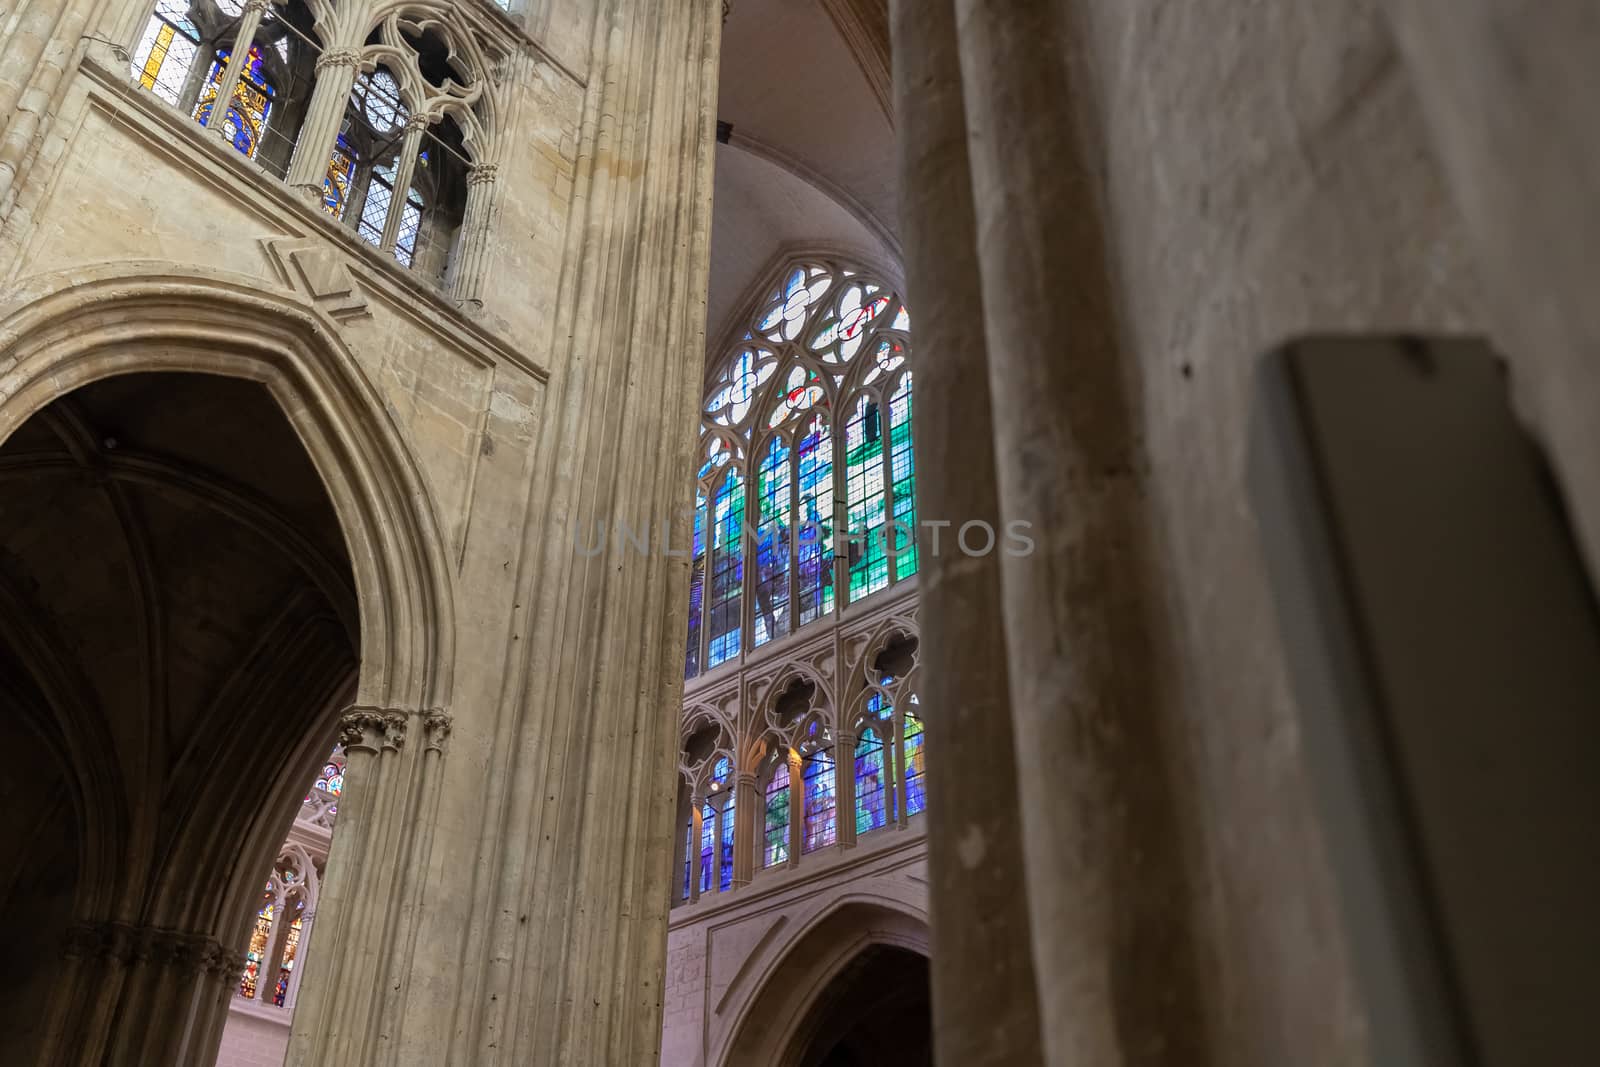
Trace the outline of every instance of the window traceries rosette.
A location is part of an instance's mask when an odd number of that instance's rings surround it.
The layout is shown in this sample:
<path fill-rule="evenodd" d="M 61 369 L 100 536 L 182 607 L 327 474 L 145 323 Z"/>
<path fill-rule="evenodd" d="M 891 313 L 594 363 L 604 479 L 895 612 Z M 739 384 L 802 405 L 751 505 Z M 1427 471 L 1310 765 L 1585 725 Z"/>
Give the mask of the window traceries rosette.
<path fill-rule="evenodd" d="M 833 614 L 843 601 L 857 601 L 916 574 L 909 317 L 897 293 L 865 271 L 818 259 L 792 265 L 752 316 L 706 395 L 697 488 L 697 525 L 703 508 L 715 510 L 719 490 L 733 481 L 742 486 L 746 535 L 737 622 L 725 616 L 710 626 L 713 601 L 690 605 L 690 635 L 705 649 L 691 648 L 685 658 L 689 678 L 735 658 L 730 643 L 741 652 L 756 648 Z M 845 551 L 845 597 L 839 595 L 835 552 Z"/>

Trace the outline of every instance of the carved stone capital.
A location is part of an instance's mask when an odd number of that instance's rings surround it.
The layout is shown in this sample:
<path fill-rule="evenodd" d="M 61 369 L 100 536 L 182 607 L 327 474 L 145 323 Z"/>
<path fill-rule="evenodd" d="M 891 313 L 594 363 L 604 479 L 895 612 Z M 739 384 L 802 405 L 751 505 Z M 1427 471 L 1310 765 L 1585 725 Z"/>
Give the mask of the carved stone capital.
<path fill-rule="evenodd" d="M 406 740 L 408 721 L 408 717 L 405 713 L 396 711 L 385 712 L 382 718 L 383 732 L 383 748 L 398 751 L 403 748 Z"/>
<path fill-rule="evenodd" d="M 199 973 L 210 968 L 214 959 L 223 956 L 236 956 L 240 959 L 239 970 L 242 974 L 244 956 L 228 952 L 215 940 L 203 935 L 152 927 L 140 927 L 116 921 L 76 923 L 66 931 L 63 947 L 64 958 L 102 965 L 118 962 L 124 966 L 143 964 L 175 970 L 186 975 Z"/>
<path fill-rule="evenodd" d="M 741 773 L 737 776 L 736 783 L 739 788 L 747 788 L 754 790 L 757 786 L 757 776 L 753 773 L 749 772 Z"/>
<path fill-rule="evenodd" d="M 379 752 L 386 732 L 384 714 L 373 708 L 352 708 L 340 719 L 340 741 L 347 752 L 358 751 Z"/>
<path fill-rule="evenodd" d="M 239 984 L 248 961 L 243 953 L 227 949 L 215 942 L 211 942 L 206 948 L 202 958 L 202 966 L 206 975 L 217 980 L 227 988 Z"/>
<path fill-rule="evenodd" d="M 423 724 L 426 750 L 443 754 L 446 750 L 448 740 L 453 728 L 453 718 L 448 713 L 436 709 L 424 715 Z"/>
<path fill-rule="evenodd" d="M 433 123 L 433 117 L 426 113 L 413 113 L 407 120 L 404 128 L 408 131 L 414 131 L 425 132 Z"/>
<path fill-rule="evenodd" d="M 345 47 L 325 50 L 319 57 L 315 65 L 315 71 L 319 73 L 327 68 L 347 67 L 353 69 L 359 67 L 361 60 L 361 53 L 357 49 Z"/>
<path fill-rule="evenodd" d="M 469 168 L 467 179 L 469 185 L 487 184 L 495 182 L 497 179 L 499 168 L 498 164 L 475 164 Z"/>
<path fill-rule="evenodd" d="M 247 15 L 252 14 L 265 15 L 272 6 L 272 0 L 245 0 L 243 7 L 243 13 Z"/>

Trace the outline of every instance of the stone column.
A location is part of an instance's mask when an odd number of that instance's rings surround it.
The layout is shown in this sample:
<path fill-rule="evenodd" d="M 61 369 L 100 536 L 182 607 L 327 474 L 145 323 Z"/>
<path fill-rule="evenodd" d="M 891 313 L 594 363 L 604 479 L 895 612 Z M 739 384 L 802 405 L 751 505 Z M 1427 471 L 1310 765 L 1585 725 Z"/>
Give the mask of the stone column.
<path fill-rule="evenodd" d="M 688 899 L 691 903 L 699 901 L 702 876 L 701 867 L 703 849 L 704 817 L 704 798 L 691 794 L 690 866 L 689 893 Z M 715 859 L 715 849 L 713 849 L 713 862 Z"/>
<path fill-rule="evenodd" d="M 315 67 L 316 81 L 285 182 L 309 197 L 321 198 L 329 163 L 360 64 L 360 50 L 350 47 L 329 47 L 318 59 Z"/>
<path fill-rule="evenodd" d="M 380 244 L 380 251 L 391 253 L 395 251 L 421 147 L 422 137 L 432 121 L 425 115 L 412 115 L 406 123 L 404 137 L 395 170 L 391 197 Z"/>
<path fill-rule="evenodd" d="M 1397 0 L 1379 7 L 1393 24 L 1450 188 L 1467 224 L 1486 294 L 1489 323 L 1512 368 L 1514 394 L 1535 425 L 1566 491 L 1592 576 L 1600 576 L 1600 374 L 1600 303 L 1595 294 L 1600 272 L 1600 65 L 1600 14 L 1592 3 L 1533 3 L 1528 0 Z"/>
<path fill-rule="evenodd" d="M 789 801 L 789 845 L 787 866 L 794 867 L 799 864 L 804 842 L 804 824 L 805 804 L 803 770 L 803 761 L 792 748 L 788 753 L 787 766 L 790 786 Z"/>
<path fill-rule="evenodd" d="M 67 963 L 60 981 L 39 1062 L 44 1067 L 74 1067 L 85 1062 L 120 1067 L 162 1064 L 171 1067 L 208 1067 L 215 1055 L 214 1036 L 222 1024 L 229 995 L 237 987 L 245 958 L 206 936 L 112 921 L 81 923 L 71 929 L 65 949 Z"/>
<path fill-rule="evenodd" d="M 461 230 L 454 256 L 450 264 L 450 293 L 459 302 L 476 302 L 486 268 L 497 177 L 499 169 L 497 164 L 474 164 L 467 173 L 468 193 Z"/>
<path fill-rule="evenodd" d="M 347 760 L 337 831 L 331 846 L 326 876 L 319 885 L 318 900 L 325 917 L 317 955 L 308 958 L 302 998 L 285 1062 L 295 1066 L 335 1062 L 373 1064 L 396 1025 L 401 998 L 376 996 L 374 990 L 393 989 L 407 980 L 425 871 L 416 868 L 428 856 L 442 774 L 440 766 L 452 725 L 450 716 L 439 710 L 357 707 L 343 715 L 340 734 Z"/>
<path fill-rule="evenodd" d="M 736 804 L 736 822 L 742 822 L 742 828 L 736 824 L 734 835 L 734 851 L 732 885 L 736 889 L 748 885 L 752 880 L 755 867 L 755 843 L 761 828 L 764 814 L 755 773 L 740 773 L 737 778 L 735 798 Z"/>
<path fill-rule="evenodd" d="M 258 29 L 271 0 L 246 0 L 233 42 L 227 67 L 222 73 L 216 96 L 206 120 L 205 127 L 225 138 L 226 114 L 244 69 Z"/>
<path fill-rule="evenodd" d="M 840 849 L 853 848 L 856 843 L 856 786 L 854 769 L 855 749 L 858 740 L 856 734 L 841 730 L 837 735 L 834 744 L 835 768 L 836 844 Z"/>
<path fill-rule="evenodd" d="M 1034 964 L 1047 1062 L 1201 1065 L 1209 1061 L 1192 925 L 1199 910 L 1189 891 L 1171 751 L 1180 720 L 1176 695 L 1163 689 L 1163 623 L 1138 434 L 1130 395 L 1137 369 L 1122 345 L 1101 227 L 1102 205 L 1083 119 L 1087 106 L 1064 32 L 1084 17 L 1079 3 L 1056 0 L 955 0 L 960 63 L 1002 520 L 1027 523 L 1036 548 L 1026 555 L 1001 554 L 1003 611 Z M 936 308 L 972 290 L 964 283 L 959 290 L 923 291 L 916 306 Z M 956 857 L 970 863 L 983 839 L 968 835 Z M 923 416 L 922 441 L 940 431 Z M 942 710 L 938 691 L 928 694 L 935 715 Z"/>
<path fill-rule="evenodd" d="M 966 559 L 954 553 L 948 530 L 937 548 L 925 532 L 920 541 L 922 695 L 926 696 L 926 770 L 934 796 L 926 813 L 931 924 L 937 947 L 931 961 L 935 1048 L 939 1062 L 984 1067 L 1026 1067 L 1043 1061 L 1024 881 L 1019 803 L 998 556 Z M 953 524 L 976 519 L 1000 526 L 975 221 L 952 0 L 893 0 L 891 5 L 902 224 L 908 299 L 916 314 L 916 431 L 914 435 L 919 518 Z M 907 771 L 903 728 L 910 694 L 899 688 L 892 725 L 898 824 L 907 826 Z"/>
<path fill-rule="evenodd" d="M 0 62 L 0 114 L 3 119 L 3 130 L 0 134 L 0 222 L 6 218 L 15 202 L 14 185 L 37 139 L 42 137 L 53 117 L 67 70 L 76 68 L 86 25 L 96 6 L 94 0 L 67 0 L 63 3 L 46 0 L 25 10 Z M 18 81 L 9 77 L 11 71 L 18 71 Z"/>

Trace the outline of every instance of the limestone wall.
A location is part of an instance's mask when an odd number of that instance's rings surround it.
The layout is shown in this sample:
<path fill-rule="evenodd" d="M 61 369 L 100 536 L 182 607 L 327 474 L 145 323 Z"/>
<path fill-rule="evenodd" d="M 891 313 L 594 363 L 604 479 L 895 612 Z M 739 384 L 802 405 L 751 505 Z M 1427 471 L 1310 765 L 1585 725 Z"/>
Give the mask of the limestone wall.
<path fill-rule="evenodd" d="M 208 291 L 239 293 L 255 344 L 270 353 L 282 309 L 293 310 L 295 339 L 353 370 L 355 421 L 395 436 L 419 479 L 404 505 L 417 519 L 351 551 L 383 572 L 391 551 L 434 557 L 433 614 L 412 611 L 400 586 L 363 599 L 363 628 L 384 647 L 368 645 L 351 730 L 353 799 L 334 848 L 319 951 L 308 973 L 289 1062 L 364 1062 L 397 1046 L 404 1062 L 550 1062 L 577 1049 L 587 1062 L 651 1062 L 659 1035 L 659 980 L 664 941 L 670 818 L 674 730 L 658 709 L 678 704 L 681 623 L 686 570 L 659 558 L 623 571 L 612 556 L 577 561 L 567 532 L 581 515 L 659 527 L 680 520 L 699 392 L 720 5 L 558 0 L 516 5 L 512 19 L 487 0 L 447 5 L 497 43 L 497 160 L 474 178 L 489 182 L 486 254 L 472 299 L 383 255 L 215 135 L 130 81 L 127 53 L 150 14 L 149 0 L 32 0 L 0 16 L 0 319 L 19 324 L 40 301 L 74 302 L 85 314 L 135 290 L 142 306 Z M 226 336 L 213 333 L 192 369 L 228 373 Z M 306 442 L 320 467 L 348 441 Z M 27 328 L 15 326 L 5 344 L 27 351 Z M 132 349 L 117 369 L 140 369 Z M 638 765 L 618 773 L 619 750 Z M 16 363 L 0 351 L 0 377 Z"/>

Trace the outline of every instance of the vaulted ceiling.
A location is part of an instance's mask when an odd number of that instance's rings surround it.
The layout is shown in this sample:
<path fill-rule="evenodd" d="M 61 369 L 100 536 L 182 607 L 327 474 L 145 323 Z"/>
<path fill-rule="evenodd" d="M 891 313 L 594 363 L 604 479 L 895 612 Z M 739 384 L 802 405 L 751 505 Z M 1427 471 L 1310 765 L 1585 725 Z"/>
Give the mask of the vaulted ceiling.
<path fill-rule="evenodd" d="M 889 108 L 887 0 L 732 0 L 723 38 L 719 118 L 728 127 L 725 142 L 718 147 L 707 336 L 714 351 L 752 285 L 785 250 L 798 246 L 835 250 L 899 272 L 899 248 L 893 128 Z"/>

